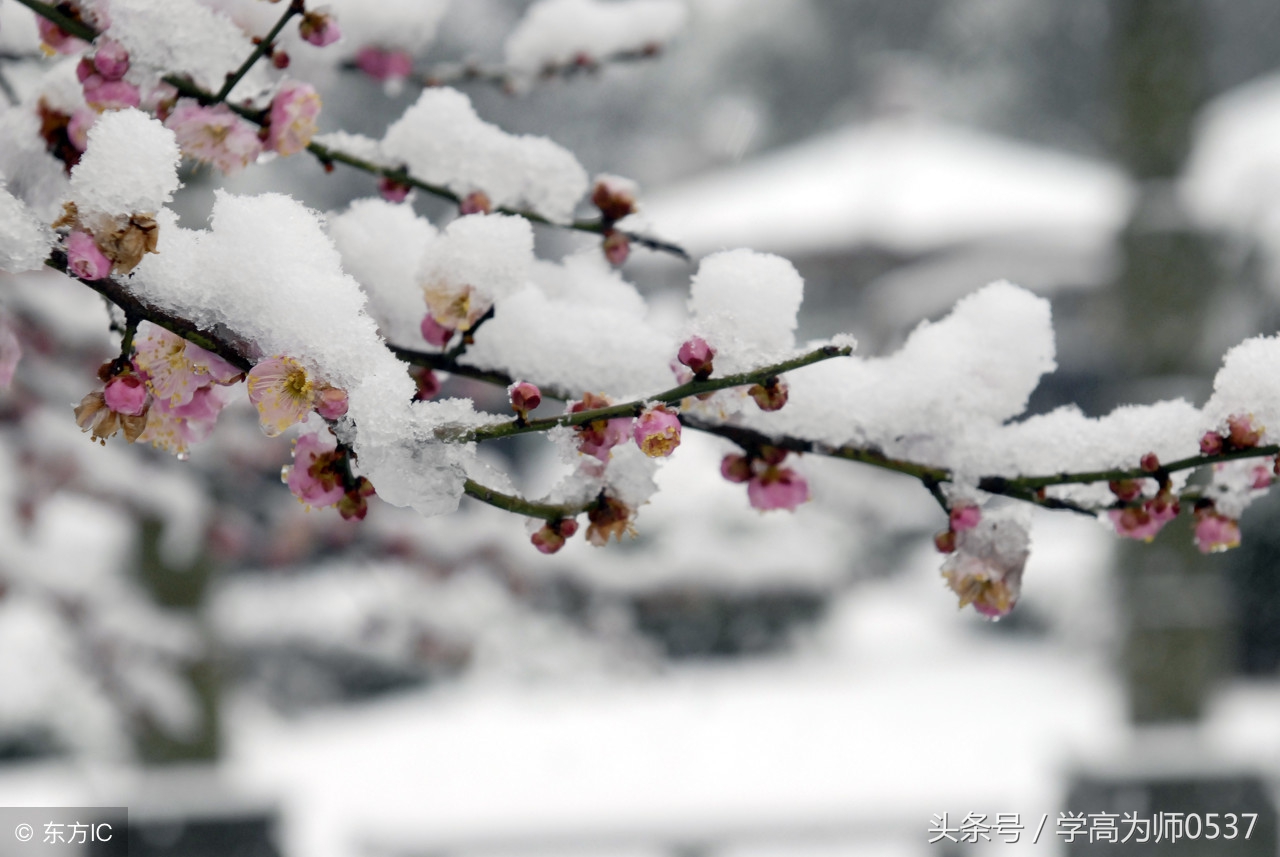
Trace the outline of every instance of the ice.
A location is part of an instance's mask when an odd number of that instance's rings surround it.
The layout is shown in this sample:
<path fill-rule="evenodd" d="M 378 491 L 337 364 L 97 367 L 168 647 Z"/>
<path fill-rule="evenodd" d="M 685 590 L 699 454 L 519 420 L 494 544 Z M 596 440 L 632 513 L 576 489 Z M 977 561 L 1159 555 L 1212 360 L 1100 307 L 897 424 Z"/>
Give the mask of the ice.
<path fill-rule="evenodd" d="M 678 0 L 622 0 L 618 2 L 601 2 L 597 0 L 542 0 L 530 8 L 505 42 L 506 61 L 511 67 L 533 74 L 546 66 L 572 63 L 580 56 L 601 59 L 615 53 L 661 47 L 682 29 L 687 17 L 686 5 Z"/>
<path fill-rule="evenodd" d="M 343 38 L 328 49 L 338 51 L 341 59 L 350 59 L 363 47 L 374 46 L 392 50 L 402 50 L 414 55 L 422 53 L 434 40 L 438 26 L 450 4 L 450 0 L 381 0 L 371 3 L 366 0 L 328 0 L 329 11 L 335 15 L 343 33 Z"/>
<path fill-rule="evenodd" d="M 521 217 L 496 214 L 492 215 L 471 215 L 456 219 L 445 229 L 439 240 L 432 242 L 422 255 L 418 281 L 424 291 L 436 290 L 453 291 L 469 286 L 490 302 L 500 301 L 527 284 L 533 259 L 533 234 L 529 222 Z M 425 304 L 418 314 L 419 320 L 425 311 Z"/>
<path fill-rule="evenodd" d="M 388 352 L 365 308 L 365 298 L 356 281 L 342 271 L 340 254 L 323 229 L 320 217 L 289 197 L 273 194 L 242 198 L 219 191 L 212 212 L 210 230 L 197 232 L 177 227 L 170 212 L 162 212 L 159 253 L 147 257 L 134 273 L 133 285 L 138 294 L 207 328 L 223 327 L 252 349 L 250 360 L 284 354 L 302 362 L 318 380 L 346 389 L 351 401 L 345 428 L 359 458 L 359 471 L 368 476 L 383 499 L 396 505 L 410 505 L 427 515 L 453 511 L 462 492 L 463 461 L 473 453 L 466 447 L 439 443 L 434 430 L 448 423 L 473 424 L 479 420 L 469 403 L 411 403 L 415 388 L 402 363 Z"/>
<path fill-rule="evenodd" d="M 412 175 L 431 184 L 444 185 L 462 198 L 478 190 L 486 193 L 495 206 L 527 208 L 554 221 L 570 221 L 574 208 L 587 189 L 587 173 L 568 150 L 543 137 L 510 135 L 478 118 L 467 96 L 451 88 L 426 89 L 416 102 L 388 130 L 382 142 L 383 158 L 406 165 Z"/>
<path fill-rule="evenodd" d="M 718 375 L 752 369 L 789 355 L 795 344 L 796 314 L 803 298 L 803 282 L 791 263 L 779 257 L 742 250 L 735 250 L 715 254 L 704 259 L 692 281 L 690 302 L 693 330 L 716 349 L 714 364 Z"/>
<path fill-rule="evenodd" d="M 216 92 L 224 84 L 227 74 L 234 71 L 254 51 L 254 46 L 246 35 L 228 17 L 193 0 L 112 0 L 110 8 L 111 25 L 107 33 L 129 50 L 131 64 L 129 79 L 141 83 L 166 74 L 186 75 L 203 88 Z M 258 63 L 230 93 L 233 101 L 258 95 L 266 89 L 269 80 L 264 64 Z"/>
<path fill-rule="evenodd" d="M 419 324 L 426 309 L 417 276 L 420 259 L 424 251 L 436 241 L 437 231 L 427 220 L 416 216 L 410 206 L 373 198 L 354 201 L 346 211 L 329 219 L 329 233 L 340 253 L 345 270 L 361 283 L 369 300 L 369 310 L 386 339 L 406 347 L 422 346 Z"/>
<path fill-rule="evenodd" d="M 38 269 L 42 267 L 53 241 L 52 233 L 48 226 L 40 221 L 23 202 L 8 191 L 3 175 L 0 171 L 0 271 L 12 273 Z"/>
<path fill-rule="evenodd" d="M 180 161 L 180 152 L 174 133 L 157 120 L 134 108 L 103 114 L 88 132 L 88 149 L 72 172 L 71 183 L 72 198 L 81 216 L 87 218 L 128 216 L 141 213 L 155 215 L 179 187 L 177 168 Z"/>

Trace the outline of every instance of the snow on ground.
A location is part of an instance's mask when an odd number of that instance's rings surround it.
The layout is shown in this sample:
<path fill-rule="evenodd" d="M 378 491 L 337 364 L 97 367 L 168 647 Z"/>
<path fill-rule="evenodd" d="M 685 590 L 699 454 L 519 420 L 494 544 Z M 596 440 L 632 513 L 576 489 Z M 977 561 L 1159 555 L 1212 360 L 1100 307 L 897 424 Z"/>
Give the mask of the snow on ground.
<path fill-rule="evenodd" d="M 699 254 L 734 245 L 788 255 L 833 252 L 870 244 L 911 254 L 957 244 L 1000 237 L 1092 236 L 1107 243 L 1127 220 L 1135 191 L 1118 167 L 921 118 L 893 118 L 853 126 L 647 197 L 643 213 L 658 231 Z"/>

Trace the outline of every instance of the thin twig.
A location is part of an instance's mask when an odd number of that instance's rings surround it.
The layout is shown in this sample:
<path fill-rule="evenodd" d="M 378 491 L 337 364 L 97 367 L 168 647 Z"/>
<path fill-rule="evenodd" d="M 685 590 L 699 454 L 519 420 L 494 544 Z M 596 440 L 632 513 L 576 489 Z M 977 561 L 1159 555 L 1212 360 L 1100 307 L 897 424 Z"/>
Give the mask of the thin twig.
<path fill-rule="evenodd" d="M 303 12 L 304 8 L 302 2 L 289 2 L 285 11 L 268 33 L 260 40 L 251 54 L 234 72 L 228 73 L 225 83 L 213 98 L 211 103 L 215 104 L 223 102 L 234 88 L 256 63 L 273 48 L 273 42 L 290 19 L 294 16 Z"/>

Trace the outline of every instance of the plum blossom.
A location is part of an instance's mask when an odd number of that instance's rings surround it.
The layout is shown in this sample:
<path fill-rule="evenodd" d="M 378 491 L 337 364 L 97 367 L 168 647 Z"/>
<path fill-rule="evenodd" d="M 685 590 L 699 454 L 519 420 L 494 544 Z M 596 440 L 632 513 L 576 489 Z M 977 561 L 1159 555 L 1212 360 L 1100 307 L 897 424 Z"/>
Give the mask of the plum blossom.
<path fill-rule="evenodd" d="M 676 413 L 663 406 L 657 406 L 647 410 L 635 420 L 633 432 L 636 443 L 645 454 L 651 457 L 667 457 L 680 445 L 681 435 L 681 423 Z"/>
<path fill-rule="evenodd" d="M 171 407 L 179 407 L 191 401 L 196 391 L 209 383 L 209 375 L 198 367 L 189 356 L 187 341 L 169 331 L 154 325 L 148 325 L 144 333 L 135 339 L 134 365 L 145 379 L 150 390 L 157 400 L 163 401 Z M 214 357 L 201 349 L 204 354 Z"/>
<path fill-rule="evenodd" d="M 170 113 L 165 123 L 175 134 L 178 143 L 185 155 L 213 165 L 226 174 L 231 174 L 256 161 L 263 151 L 263 144 L 257 130 L 223 104 L 212 106 L 202 106 L 189 99 L 181 99 Z"/>
<path fill-rule="evenodd" d="M 59 54 L 76 54 L 87 46 L 83 40 L 69 34 L 57 25 L 42 16 L 36 16 L 36 22 L 39 35 L 41 39 L 41 50 L 48 55 Z"/>
<path fill-rule="evenodd" d="M 1203 553 L 1217 553 L 1240 546 L 1240 531 L 1238 521 L 1217 512 L 1211 501 L 1203 501 L 1195 511 L 1194 541 L 1198 549 Z"/>
<path fill-rule="evenodd" d="M 1177 500 L 1167 491 L 1163 491 L 1155 497 L 1149 499 L 1140 505 L 1117 509 L 1109 510 L 1107 514 L 1118 535 L 1149 542 L 1154 538 L 1167 523 L 1177 517 L 1180 510 Z"/>
<path fill-rule="evenodd" d="M 787 385 L 780 378 L 769 378 L 765 383 L 752 385 L 747 392 L 762 411 L 778 411 L 787 403 L 789 393 Z"/>
<path fill-rule="evenodd" d="M 981 509 L 977 505 L 969 504 L 958 504 L 950 509 L 949 514 L 950 529 L 958 533 L 976 527 L 981 520 Z"/>
<path fill-rule="evenodd" d="M 408 197 L 412 187 L 407 184 L 385 176 L 379 179 L 378 186 L 378 190 L 381 197 L 390 202 L 397 203 L 403 203 Z"/>
<path fill-rule="evenodd" d="M 309 43 L 318 47 L 325 47 L 332 44 L 341 38 L 341 30 L 335 18 L 327 12 L 327 8 L 322 8 L 317 10 L 305 12 L 299 26 L 299 30 L 303 39 Z"/>
<path fill-rule="evenodd" d="M 218 417 L 226 402 L 218 387 L 210 385 L 197 388 L 189 400 L 183 404 L 175 405 L 168 400 L 160 399 L 153 400 L 146 428 L 141 439 L 181 457 L 186 457 L 190 446 L 204 441 L 212 432 Z"/>
<path fill-rule="evenodd" d="M 602 250 L 609 263 L 615 267 L 619 267 L 625 263 L 629 257 L 630 249 L 630 238 L 626 233 L 616 230 L 610 229 L 605 232 L 605 238 L 602 244 Z"/>
<path fill-rule="evenodd" d="M 465 216 L 475 214 L 489 214 L 492 210 L 492 203 L 488 195 L 481 191 L 474 191 L 461 200 L 459 204 L 459 211 L 460 215 Z"/>
<path fill-rule="evenodd" d="M 101 250 L 91 235 L 82 231 L 73 231 L 65 239 L 69 273 L 83 280 L 99 280 L 109 276 L 113 264 Z"/>
<path fill-rule="evenodd" d="M 983 616 L 994 619 L 1007 615 L 1019 599 L 1023 572 L 1029 552 L 1029 536 L 1025 525 L 1015 516 L 988 513 L 978 526 L 956 534 L 956 548 L 943 563 L 942 575 L 953 592 L 958 595 L 960 608 L 970 605 Z"/>
<path fill-rule="evenodd" d="M 343 416 L 347 413 L 349 405 L 348 397 L 346 391 L 330 386 L 321 390 L 317 398 L 316 411 L 323 418 L 327 420 L 336 420 Z"/>
<path fill-rule="evenodd" d="M 440 391 L 442 385 L 439 378 L 431 368 L 427 367 L 414 366 L 409 369 L 410 376 L 414 379 L 416 386 L 415 401 L 428 401 L 435 397 Z"/>
<path fill-rule="evenodd" d="M 135 373 L 127 371 L 114 377 L 106 383 L 103 393 L 104 401 L 108 408 L 120 414 L 130 416 L 139 416 L 146 410 L 148 391 L 145 381 Z"/>
<path fill-rule="evenodd" d="M 613 447 L 625 442 L 631 437 L 633 419 L 628 416 L 608 419 L 597 419 L 575 427 L 579 440 L 579 451 L 585 455 L 593 456 L 602 462 L 608 463 Z M 581 401 L 573 403 L 570 407 L 570 413 L 576 413 L 608 407 L 612 403 L 607 397 L 592 393 L 586 393 Z"/>
<path fill-rule="evenodd" d="M 267 146 L 282 155 L 289 156 L 305 149 L 317 131 L 316 121 L 321 109 L 321 101 L 317 92 L 310 84 L 294 81 L 287 81 L 273 99 L 270 109 L 267 138 Z"/>
<path fill-rule="evenodd" d="M 456 286 L 444 283 L 432 283 L 423 287 L 423 295 L 429 311 L 429 318 L 440 328 L 451 332 L 456 330 L 469 331 L 489 310 L 493 304 L 492 300 L 469 285 Z M 423 321 L 423 335 L 429 342 L 433 341 L 432 337 L 427 335 L 427 320 Z"/>
<path fill-rule="evenodd" d="M 335 505 L 343 498 L 346 492 L 341 473 L 336 468 L 337 448 L 336 441 L 329 432 L 318 433 L 310 432 L 299 437 L 293 444 L 293 464 L 282 469 L 282 477 L 293 494 L 302 502 L 311 508 L 322 508 Z"/>
<path fill-rule="evenodd" d="M 412 74 L 413 62 L 409 54 L 399 50 L 389 50 L 374 46 L 366 46 L 357 53 L 355 60 L 356 66 L 362 71 L 377 80 L 386 82 L 403 80 Z"/>
<path fill-rule="evenodd" d="M 247 381 L 249 398 L 259 411 L 260 425 L 268 437 L 275 437 L 291 426 L 305 420 L 309 412 L 315 407 L 319 393 L 315 382 L 300 362 L 288 357 L 278 356 L 259 362 L 248 373 Z"/>
<path fill-rule="evenodd" d="M 762 511 L 780 509 L 793 510 L 810 499 L 810 491 L 806 480 L 796 471 L 790 468 L 782 468 L 775 465 L 769 465 L 748 481 L 748 498 L 752 507 Z"/>

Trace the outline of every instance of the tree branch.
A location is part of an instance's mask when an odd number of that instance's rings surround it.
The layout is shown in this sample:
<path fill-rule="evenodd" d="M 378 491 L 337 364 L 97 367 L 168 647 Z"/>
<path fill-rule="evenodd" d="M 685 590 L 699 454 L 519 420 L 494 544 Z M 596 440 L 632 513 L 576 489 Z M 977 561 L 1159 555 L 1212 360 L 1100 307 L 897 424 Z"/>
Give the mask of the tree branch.
<path fill-rule="evenodd" d="M 575 517 L 590 510 L 594 505 L 594 501 L 585 505 L 555 504 L 540 503 L 526 500 L 520 497 L 499 492 L 482 485 L 468 478 L 464 483 L 464 492 L 469 496 L 500 509 L 529 517 L 552 521 Z"/>
<path fill-rule="evenodd" d="M 292 17 L 303 12 L 303 4 L 295 0 L 291 0 L 285 11 L 269 32 L 259 41 L 254 50 L 238 69 L 228 74 L 224 85 L 213 98 L 211 103 L 222 103 L 229 94 L 259 59 L 272 50 L 274 40 Z"/>

